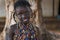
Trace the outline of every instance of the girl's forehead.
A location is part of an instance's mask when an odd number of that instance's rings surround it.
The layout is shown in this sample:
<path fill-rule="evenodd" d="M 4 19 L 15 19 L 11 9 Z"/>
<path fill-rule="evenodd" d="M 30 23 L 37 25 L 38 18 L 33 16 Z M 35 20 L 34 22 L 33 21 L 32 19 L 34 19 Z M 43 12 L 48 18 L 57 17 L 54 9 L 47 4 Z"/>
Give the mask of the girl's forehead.
<path fill-rule="evenodd" d="M 17 6 L 16 11 L 27 10 L 27 8 L 23 7 L 18 7 Z"/>
<path fill-rule="evenodd" d="M 28 7 L 17 7 L 15 11 L 17 13 L 26 13 L 24 12 L 32 13 L 31 9 Z"/>

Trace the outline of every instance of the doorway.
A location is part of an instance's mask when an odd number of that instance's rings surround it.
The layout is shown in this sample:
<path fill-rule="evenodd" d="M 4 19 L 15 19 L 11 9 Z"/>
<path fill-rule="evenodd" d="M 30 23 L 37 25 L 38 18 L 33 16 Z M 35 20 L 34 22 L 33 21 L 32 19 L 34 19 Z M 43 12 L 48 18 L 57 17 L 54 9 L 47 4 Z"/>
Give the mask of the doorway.
<path fill-rule="evenodd" d="M 58 11 L 58 15 L 60 15 L 60 0 L 59 1 L 59 6 Z"/>

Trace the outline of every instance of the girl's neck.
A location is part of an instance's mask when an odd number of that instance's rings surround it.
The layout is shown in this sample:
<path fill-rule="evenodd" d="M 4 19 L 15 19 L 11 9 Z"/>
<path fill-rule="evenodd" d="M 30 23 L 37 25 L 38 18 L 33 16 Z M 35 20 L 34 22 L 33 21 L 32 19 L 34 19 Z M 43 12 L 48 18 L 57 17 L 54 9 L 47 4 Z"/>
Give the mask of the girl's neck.
<path fill-rule="evenodd" d="M 27 24 L 23 23 L 19 23 L 17 24 L 27 26 L 31 23 L 25 23 Z"/>

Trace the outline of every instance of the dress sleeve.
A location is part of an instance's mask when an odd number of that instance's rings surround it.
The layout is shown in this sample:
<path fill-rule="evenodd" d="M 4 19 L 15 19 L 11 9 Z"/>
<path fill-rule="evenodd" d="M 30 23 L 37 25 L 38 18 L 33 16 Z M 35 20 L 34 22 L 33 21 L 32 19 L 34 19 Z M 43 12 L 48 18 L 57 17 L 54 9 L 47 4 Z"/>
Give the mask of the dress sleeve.
<path fill-rule="evenodd" d="M 40 33 L 39 32 L 39 28 L 37 27 L 35 27 L 35 31 L 37 31 L 35 33 L 38 40 L 39 40 Z"/>
<path fill-rule="evenodd" d="M 9 40 L 13 40 L 13 29 L 12 26 L 9 30 Z"/>

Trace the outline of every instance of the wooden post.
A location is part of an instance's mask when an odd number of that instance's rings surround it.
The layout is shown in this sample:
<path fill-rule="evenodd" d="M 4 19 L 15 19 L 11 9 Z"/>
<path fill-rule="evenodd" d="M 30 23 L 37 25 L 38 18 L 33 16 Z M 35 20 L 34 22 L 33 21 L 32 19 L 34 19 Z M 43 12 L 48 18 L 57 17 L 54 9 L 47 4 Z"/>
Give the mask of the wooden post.
<path fill-rule="evenodd" d="M 14 10 L 13 6 L 14 4 L 14 0 L 5 0 L 6 8 L 6 20 L 5 27 L 9 26 L 11 22 L 12 16 Z"/>
<path fill-rule="evenodd" d="M 5 39 L 6 37 L 6 32 L 7 34 L 9 27 L 10 29 L 10 25 L 12 18 L 12 16 L 14 8 L 13 9 L 14 0 L 5 0 L 5 4 L 6 12 L 6 21 L 5 26 L 3 31 L 0 35 L 0 40 L 7 40 Z"/>

